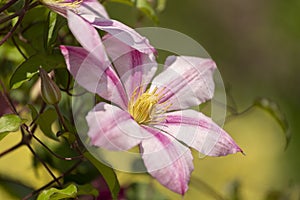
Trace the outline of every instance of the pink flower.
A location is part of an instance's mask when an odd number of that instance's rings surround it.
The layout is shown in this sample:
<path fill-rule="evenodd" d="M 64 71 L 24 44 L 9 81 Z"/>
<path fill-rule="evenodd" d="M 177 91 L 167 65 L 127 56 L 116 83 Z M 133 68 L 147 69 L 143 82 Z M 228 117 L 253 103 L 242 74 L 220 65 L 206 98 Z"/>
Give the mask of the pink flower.
<path fill-rule="evenodd" d="M 96 0 L 40 0 L 43 4 L 63 16 L 67 18 L 69 27 L 73 33 L 73 29 L 78 29 L 85 33 L 85 28 L 80 26 L 82 18 L 96 28 L 104 31 L 113 35 L 124 43 L 134 48 L 143 53 L 152 53 L 156 50 L 149 44 L 149 41 L 134 30 L 126 25 L 116 20 L 110 19 L 104 7 Z M 122 35 L 122 37 L 119 36 Z"/>
<path fill-rule="evenodd" d="M 73 29 L 73 34 L 76 35 L 83 47 L 61 46 L 61 51 L 64 56 L 68 69 L 78 83 L 89 91 L 97 94 L 113 104 L 102 102 L 96 105 L 88 114 L 86 118 L 89 127 L 88 134 L 92 145 L 114 151 L 125 151 L 139 144 L 141 155 L 148 172 L 162 184 L 171 190 L 183 195 L 187 191 L 190 175 L 193 170 L 193 158 L 189 146 L 208 156 L 222 156 L 243 151 L 228 134 L 208 117 L 199 112 L 189 109 L 189 107 L 198 105 L 212 98 L 214 91 L 213 73 L 216 68 L 215 63 L 210 59 L 204 59 L 196 57 L 180 56 L 171 56 L 167 58 L 163 71 L 155 77 L 157 66 L 154 55 L 141 52 L 110 35 L 104 36 L 102 45 L 99 35 L 86 25 L 84 36 L 81 30 Z"/>

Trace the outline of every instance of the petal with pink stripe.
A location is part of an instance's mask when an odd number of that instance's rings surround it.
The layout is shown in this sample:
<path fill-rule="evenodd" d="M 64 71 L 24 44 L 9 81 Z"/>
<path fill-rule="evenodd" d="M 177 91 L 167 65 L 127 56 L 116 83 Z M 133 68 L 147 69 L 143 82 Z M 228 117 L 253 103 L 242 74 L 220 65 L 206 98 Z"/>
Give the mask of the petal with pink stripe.
<path fill-rule="evenodd" d="M 87 122 L 89 127 L 88 136 L 90 137 L 92 145 L 110 150 L 120 151 L 123 150 L 127 150 L 135 146 L 141 142 L 141 140 L 148 136 L 148 133 L 137 124 L 132 118 L 129 113 L 115 106 L 105 103 L 101 102 L 94 107 L 94 109 L 90 111 L 86 117 Z"/>
<path fill-rule="evenodd" d="M 188 184 L 190 177 L 190 175 L 193 170 L 193 158 L 190 149 L 185 146 L 172 137 L 161 132 L 153 128 L 144 126 L 145 130 L 147 130 L 153 136 L 150 138 L 142 141 L 141 147 L 143 160 L 148 172 L 155 178 L 163 185 L 173 191 L 182 195 L 184 195 L 188 188 Z"/>
<path fill-rule="evenodd" d="M 108 33 L 122 42 L 135 49 L 142 53 L 149 54 L 156 53 L 156 52 L 155 48 L 151 46 L 147 38 L 142 36 L 137 32 L 135 30 L 120 22 L 115 20 L 103 18 L 100 18 L 96 16 L 91 15 L 83 17 L 95 27 Z"/>
<path fill-rule="evenodd" d="M 86 50 L 80 47 L 65 46 L 61 46 L 61 51 L 65 58 L 66 64 L 68 69 L 74 78 L 79 84 L 90 92 L 95 93 L 108 100 L 118 105 L 124 109 L 126 109 L 128 104 L 128 98 L 122 84 L 115 71 L 110 67 L 109 63 L 103 62 L 90 53 Z"/>
<path fill-rule="evenodd" d="M 68 17 L 68 25 L 71 31 L 77 40 L 81 45 L 83 47 L 89 52 L 94 54 L 97 58 L 103 62 L 104 61 L 108 62 L 108 58 L 105 51 L 100 37 L 97 31 L 94 27 L 81 17 L 77 14 L 76 14 L 71 11 L 69 9 L 67 13 Z"/>
<path fill-rule="evenodd" d="M 206 155 L 211 156 L 223 156 L 239 152 L 242 152 L 242 150 L 235 142 L 230 135 L 229 135 L 221 128 L 217 124 L 213 122 L 211 118 L 207 117 L 201 113 L 193 110 L 185 110 L 183 111 L 178 111 L 167 113 L 165 120 L 161 125 L 157 125 L 156 128 L 166 132 L 172 136 L 183 142 L 187 145 L 194 148 L 200 152 Z"/>
<path fill-rule="evenodd" d="M 153 80 L 151 88 L 158 87 L 162 92 L 162 98 L 160 99 L 160 103 L 167 101 L 173 105 L 169 107 L 169 110 L 176 110 L 189 108 L 189 107 L 198 105 L 212 98 L 214 92 L 214 88 L 213 73 L 216 68 L 215 62 L 210 59 L 204 59 L 196 57 L 180 56 L 171 56 L 167 58 L 165 65 L 165 70 L 157 76 Z"/>
<path fill-rule="evenodd" d="M 103 44 L 105 45 L 108 56 L 110 57 L 119 76 L 122 81 L 127 92 L 128 96 L 131 96 L 133 92 L 139 87 L 143 84 L 144 90 L 153 77 L 157 69 L 157 64 L 155 60 L 155 57 L 153 53 L 149 54 L 144 54 L 133 48 L 129 46 L 112 36 L 108 34 L 103 37 Z"/>

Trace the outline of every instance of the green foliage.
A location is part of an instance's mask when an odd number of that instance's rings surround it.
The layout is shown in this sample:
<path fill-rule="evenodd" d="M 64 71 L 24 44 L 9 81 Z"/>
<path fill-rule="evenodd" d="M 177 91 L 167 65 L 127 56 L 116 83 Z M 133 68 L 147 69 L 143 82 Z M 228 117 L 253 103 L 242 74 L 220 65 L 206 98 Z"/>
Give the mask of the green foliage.
<path fill-rule="evenodd" d="M 39 126 L 42 131 L 47 137 L 56 141 L 60 141 L 59 140 L 56 136 L 56 135 L 52 130 L 52 124 L 56 121 L 58 117 L 56 111 L 54 109 L 50 108 L 48 109 L 40 115 L 36 121 L 36 122 Z"/>
<path fill-rule="evenodd" d="M 51 188 L 43 191 L 43 192 L 40 193 L 37 199 L 38 200 L 57 200 L 70 198 L 74 198 L 81 195 L 91 195 L 95 197 L 99 196 L 98 195 L 98 191 L 90 184 L 80 185 L 71 184 L 66 187 L 62 189 Z"/>
<path fill-rule="evenodd" d="M 40 193 L 40 194 L 37 199 L 38 200 L 57 200 L 69 198 L 73 198 L 77 196 L 78 189 L 77 188 L 74 184 L 70 184 L 70 185 L 63 189 L 61 189 L 51 188 Z"/>
<path fill-rule="evenodd" d="M 1 140 L 10 132 L 12 132 L 17 131 L 22 123 L 22 119 L 18 116 L 14 114 L 5 114 L 7 115 L 3 115 L 0 119 L 0 140 Z"/>
<path fill-rule="evenodd" d="M 88 152 L 85 152 L 84 155 L 98 170 L 101 174 L 105 180 L 109 188 L 112 195 L 113 199 L 117 199 L 118 194 L 120 189 L 120 186 L 116 175 L 113 169 L 105 165 L 95 158 Z"/>
<path fill-rule="evenodd" d="M 91 184 L 86 184 L 84 185 L 79 185 L 77 186 L 78 190 L 77 196 L 78 195 L 91 195 L 95 197 L 97 197 L 99 194 L 98 190 L 94 188 Z"/>
<path fill-rule="evenodd" d="M 46 71 L 50 71 L 52 69 L 64 67 L 64 64 L 62 55 L 58 54 L 53 54 L 49 55 L 45 54 L 37 54 L 33 56 L 23 62 L 15 71 L 12 76 L 10 80 L 10 87 L 13 89 L 19 88 L 24 83 L 34 77 L 37 73 L 37 72 L 41 65 Z"/>

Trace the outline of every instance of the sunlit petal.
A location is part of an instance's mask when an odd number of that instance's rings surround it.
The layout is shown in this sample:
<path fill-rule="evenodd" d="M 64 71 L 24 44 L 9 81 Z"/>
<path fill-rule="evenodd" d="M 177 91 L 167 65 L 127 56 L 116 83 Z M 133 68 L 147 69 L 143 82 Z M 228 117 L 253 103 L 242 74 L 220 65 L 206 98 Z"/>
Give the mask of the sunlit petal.
<path fill-rule="evenodd" d="M 162 184 L 171 190 L 182 195 L 187 191 L 191 172 L 193 171 L 193 158 L 189 149 L 173 138 L 159 131 L 149 127 L 143 127 L 153 136 L 150 138 L 142 141 L 141 148 L 142 146 L 142 157 L 148 172 Z"/>

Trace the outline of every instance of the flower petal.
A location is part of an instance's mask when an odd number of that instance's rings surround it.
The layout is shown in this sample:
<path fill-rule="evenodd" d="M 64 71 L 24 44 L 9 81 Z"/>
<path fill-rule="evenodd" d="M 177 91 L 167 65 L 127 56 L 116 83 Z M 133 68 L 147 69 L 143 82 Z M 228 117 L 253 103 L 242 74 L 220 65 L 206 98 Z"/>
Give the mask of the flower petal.
<path fill-rule="evenodd" d="M 81 4 L 79 5 L 81 6 L 74 11 L 84 18 L 89 15 L 94 15 L 103 18 L 109 18 L 109 17 L 105 9 L 102 4 L 100 4 L 98 0 L 83 0 Z"/>
<path fill-rule="evenodd" d="M 138 51 L 127 45 L 109 34 L 108 34 L 103 37 L 103 44 L 105 45 L 107 53 L 111 59 L 118 74 L 122 81 L 127 92 L 128 96 L 131 96 L 134 90 L 144 84 L 144 90 L 153 77 L 157 69 L 157 65 L 154 54 L 145 54 Z"/>
<path fill-rule="evenodd" d="M 80 47 L 61 46 L 61 51 L 65 58 L 66 64 L 68 69 L 78 83 L 86 89 L 92 93 L 96 93 L 105 99 L 115 103 L 121 107 L 121 108 L 126 109 L 128 104 L 128 98 L 122 85 L 122 84 L 114 70 L 109 65 L 95 57 L 86 50 Z"/>
<path fill-rule="evenodd" d="M 81 16 L 89 15 L 93 15 L 106 18 L 109 18 L 107 13 L 105 9 L 98 1 L 99 0 L 65 0 L 61 1 L 51 0 L 40 0 L 40 1 L 51 9 L 53 10 L 64 17 L 68 16 L 67 15 L 67 11 L 70 10 L 76 13 Z"/>
<path fill-rule="evenodd" d="M 114 150 L 116 151 L 123 150 L 127 150 L 135 146 L 140 143 L 143 138 L 147 136 L 147 132 L 142 129 L 132 118 L 129 113 L 115 106 L 105 103 L 101 102 L 95 106 L 93 110 L 90 111 L 86 117 L 88 124 L 89 128 L 88 135 L 91 140 L 91 144 L 100 147 L 110 150 Z"/>
<path fill-rule="evenodd" d="M 142 53 L 149 54 L 156 53 L 156 50 L 150 44 L 147 38 L 146 38 L 142 36 L 137 32 L 135 30 L 120 22 L 115 20 L 105 18 L 101 18 L 94 15 L 85 15 L 84 18 L 85 19 L 93 25 L 93 26 L 110 34 L 117 39 Z"/>
<path fill-rule="evenodd" d="M 198 105 L 203 102 L 207 100 L 212 98 L 214 91 L 213 72 L 216 67 L 215 63 L 210 59 L 204 59 L 196 57 L 181 56 L 179 57 L 175 56 L 171 56 L 167 58 L 165 65 L 165 70 L 156 77 L 154 79 L 152 83 L 151 90 L 155 87 L 161 88 L 163 94 L 160 103 L 167 101 L 173 105 L 168 110 L 174 110 L 183 109 Z"/>
<path fill-rule="evenodd" d="M 67 13 L 68 25 L 71 31 L 80 44 L 88 51 L 94 54 L 99 60 L 104 61 L 108 61 L 108 58 L 105 52 L 105 50 L 100 37 L 96 29 L 90 24 L 77 14 L 73 13 L 72 11 L 68 10 Z"/>
<path fill-rule="evenodd" d="M 228 134 L 221 128 L 213 122 L 211 118 L 207 117 L 201 113 L 193 110 L 186 110 L 182 111 L 178 111 L 167 113 L 165 117 L 165 122 L 155 127 L 166 132 L 179 140 L 183 142 L 187 145 L 194 148 L 200 152 L 206 155 L 211 156 L 224 156 L 228 154 L 234 154 L 232 153 L 242 152 L 242 150 Z"/>
<path fill-rule="evenodd" d="M 150 138 L 142 141 L 141 148 L 142 146 L 142 156 L 143 160 L 148 172 L 162 184 L 171 190 L 182 195 L 187 191 L 191 172 L 193 171 L 193 158 L 190 149 L 183 145 L 175 139 L 169 136 L 164 134 L 157 130 L 149 127 L 144 126 L 145 130 L 147 130 L 153 136 Z"/>

